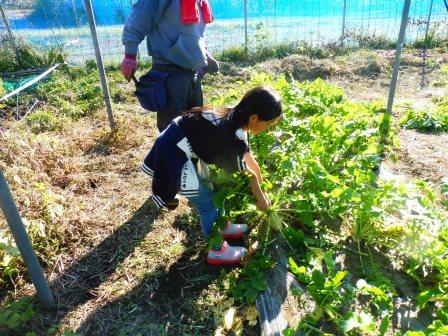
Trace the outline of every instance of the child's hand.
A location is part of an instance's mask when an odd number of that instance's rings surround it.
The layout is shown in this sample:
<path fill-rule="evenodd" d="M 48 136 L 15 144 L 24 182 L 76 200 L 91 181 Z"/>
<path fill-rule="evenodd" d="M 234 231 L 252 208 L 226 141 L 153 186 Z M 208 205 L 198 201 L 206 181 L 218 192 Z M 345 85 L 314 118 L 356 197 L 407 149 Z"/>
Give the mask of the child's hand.
<path fill-rule="evenodd" d="M 272 203 L 269 198 L 267 192 L 265 192 L 263 193 L 266 200 L 267 200 L 268 206 L 271 206 L 272 204 Z"/>
<path fill-rule="evenodd" d="M 262 211 L 266 211 L 268 209 L 270 205 L 270 201 L 267 197 L 263 196 L 262 198 L 257 200 L 256 205 L 258 209 Z"/>

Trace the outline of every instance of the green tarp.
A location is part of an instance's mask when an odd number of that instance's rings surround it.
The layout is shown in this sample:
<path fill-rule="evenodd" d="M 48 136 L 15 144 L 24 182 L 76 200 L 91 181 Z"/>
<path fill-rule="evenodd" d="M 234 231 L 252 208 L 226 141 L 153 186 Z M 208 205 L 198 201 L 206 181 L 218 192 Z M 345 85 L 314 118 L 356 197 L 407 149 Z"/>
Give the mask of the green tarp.
<path fill-rule="evenodd" d="M 34 76 L 29 76 L 15 79 L 13 80 L 9 79 L 3 80 L 0 79 L 1 88 L 0 89 L 0 98 L 4 95 L 15 90 L 16 89 L 37 77 L 36 75 L 32 75 Z M 28 88 L 30 89 L 34 89 L 40 83 L 35 83 Z"/>

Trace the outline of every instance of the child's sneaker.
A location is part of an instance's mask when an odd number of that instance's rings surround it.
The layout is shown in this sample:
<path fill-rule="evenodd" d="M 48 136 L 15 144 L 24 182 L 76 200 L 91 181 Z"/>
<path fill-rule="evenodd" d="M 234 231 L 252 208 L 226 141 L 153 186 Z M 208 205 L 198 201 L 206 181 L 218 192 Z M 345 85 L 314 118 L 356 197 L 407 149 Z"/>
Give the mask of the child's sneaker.
<path fill-rule="evenodd" d="M 247 251 L 246 248 L 237 246 L 229 246 L 227 242 L 223 241 L 222 245 L 221 250 L 217 251 L 212 250 L 208 252 L 207 259 L 207 263 L 214 265 L 224 265 L 239 264 L 244 256 L 245 256 Z"/>
<path fill-rule="evenodd" d="M 179 197 L 176 195 L 174 199 L 170 201 L 165 204 L 165 207 L 170 210 L 173 210 L 177 208 L 179 204 Z"/>
<path fill-rule="evenodd" d="M 229 222 L 228 226 L 220 233 L 222 234 L 224 239 L 237 239 L 243 237 L 245 232 L 249 229 L 248 228 L 247 224 L 233 224 Z"/>

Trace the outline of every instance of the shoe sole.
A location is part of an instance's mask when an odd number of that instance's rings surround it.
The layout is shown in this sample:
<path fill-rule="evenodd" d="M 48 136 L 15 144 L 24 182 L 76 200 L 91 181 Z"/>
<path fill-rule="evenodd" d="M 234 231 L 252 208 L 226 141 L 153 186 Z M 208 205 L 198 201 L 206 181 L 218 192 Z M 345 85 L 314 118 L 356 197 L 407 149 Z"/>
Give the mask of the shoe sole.
<path fill-rule="evenodd" d="M 244 236 L 245 232 L 241 233 L 231 234 L 222 234 L 223 238 L 226 239 L 235 239 L 242 238 Z"/>
<path fill-rule="evenodd" d="M 178 206 L 178 204 L 175 205 L 167 204 L 164 206 L 169 210 L 175 210 Z"/>
<path fill-rule="evenodd" d="M 207 263 L 208 263 L 212 265 L 231 265 L 240 264 L 242 259 L 242 258 L 235 260 L 228 260 L 210 259 L 208 256 L 207 258 Z"/>
<path fill-rule="evenodd" d="M 165 207 L 169 210 L 173 210 L 177 208 L 179 204 L 179 199 L 175 199 L 165 204 Z"/>

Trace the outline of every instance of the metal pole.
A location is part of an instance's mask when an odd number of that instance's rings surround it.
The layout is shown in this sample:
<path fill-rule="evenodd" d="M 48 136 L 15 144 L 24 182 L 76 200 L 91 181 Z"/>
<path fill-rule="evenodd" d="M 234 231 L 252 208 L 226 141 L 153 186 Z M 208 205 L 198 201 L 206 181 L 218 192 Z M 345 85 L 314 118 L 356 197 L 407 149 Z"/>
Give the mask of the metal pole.
<path fill-rule="evenodd" d="M 44 276 L 40 265 L 28 236 L 25 228 L 16 206 L 3 174 L 0 169 L 0 206 L 7 222 L 13 235 L 18 248 L 25 263 L 29 274 L 41 301 L 48 307 L 54 306 L 54 298 L 47 282 Z"/>
<path fill-rule="evenodd" d="M 344 0 L 343 7 L 343 18 L 342 25 L 341 42 L 341 46 L 343 46 L 344 42 L 345 35 L 346 17 L 347 0 Z"/>
<path fill-rule="evenodd" d="M 245 51 L 247 55 L 248 49 L 248 4 L 248 0 L 244 0 L 244 22 L 245 40 Z"/>
<path fill-rule="evenodd" d="M 105 73 L 103 61 L 97 35 L 96 26 L 94 15 L 90 0 L 83 0 L 89 24 L 92 39 L 95 51 L 96 60 L 100 78 L 107 111 L 110 125 L 110 127 L 113 131 L 115 128 L 115 124 L 113 115 L 111 102 L 106 74 Z"/>
<path fill-rule="evenodd" d="M 426 48 L 427 41 L 429 30 L 432 13 L 433 5 L 433 0 L 431 0 L 430 5 L 428 16 L 427 25 L 426 24 L 425 39 L 425 46 Z"/>
<path fill-rule="evenodd" d="M 14 36 L 10 27 L 4 11 L 3 7 L 0 2 L 0 11 L 2 18 L 4 24 L 9 36 L 12 49 L 17 53 L 18 48 L 17 47 Z"/>
<path fill-rule="evenodd" d="M 388 100 L 386 113 L 391 115 L 398 77 L 401 58 L 401 54 L 404 41 L 405 35 L 409 14 L 411 0 L 405 0 L 404 6 L 403 8 L 401 24 L 398 39 L 396 50 L 394 63 L 393 70 L 390 87 Z"/>

